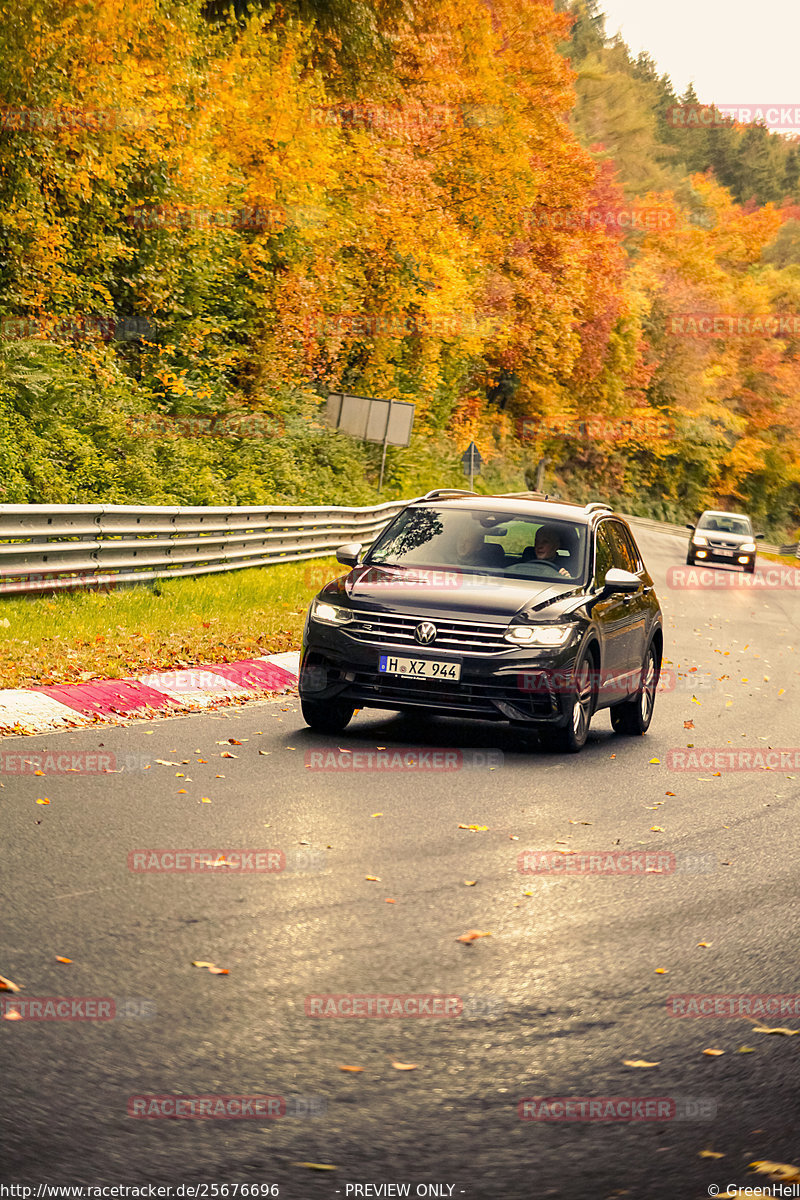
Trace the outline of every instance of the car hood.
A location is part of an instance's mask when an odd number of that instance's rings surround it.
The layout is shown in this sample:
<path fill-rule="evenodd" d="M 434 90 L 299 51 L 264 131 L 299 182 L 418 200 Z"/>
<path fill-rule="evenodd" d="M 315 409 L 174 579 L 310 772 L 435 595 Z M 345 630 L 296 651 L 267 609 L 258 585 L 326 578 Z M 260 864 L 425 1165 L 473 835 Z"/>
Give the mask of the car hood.
<path fill-rule="evenodd" d="M 480 574 L 462 574 L 456 570 L 359 566 L 342 578 L 331 583 L 322 593 L 328 598 L 346 598 L 351 604 L 372 610 L 443 618 L 488 620 L 506 623 L 516 616 L 535 616 L 541 613 L 545 620 L 555 620 L 585 597 L 585 589 L 571 581 L 538 581 L 502 578 Z"/>
<path fill-rule="evenodd" d="M 727 532 L 699 529 L 694 532 L 706 538 L 710 544 L 712 544 L 735 548 L 746 542 L 754 542 L 754 534 L 740 534 Z"/>

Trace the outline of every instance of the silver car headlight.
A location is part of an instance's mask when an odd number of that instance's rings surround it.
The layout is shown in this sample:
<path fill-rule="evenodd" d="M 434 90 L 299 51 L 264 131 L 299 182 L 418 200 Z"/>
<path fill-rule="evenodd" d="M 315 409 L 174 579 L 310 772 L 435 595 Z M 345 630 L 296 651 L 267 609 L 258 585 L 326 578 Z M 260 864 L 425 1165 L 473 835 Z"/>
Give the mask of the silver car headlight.
<path fill-rule="evenodd" d="M 323 601 L 315 600 L 312 605 L 310 616 L 312 620 L 329 625 L 338 626 L 348 623 L 353 620 L 353 612 L 349 609 Z"/>
<path fill-rule="evenodd" d="M 747 542 L 740 545 L 739 552 L 744 553 L 750 553 L 756 551 L 756 547 L 755 542 Z"/>
<path fill-rule="evenodd" d="M 504 636 L 506 641 L 516 645 L 547 647 L 561 647 L 567 642 L 575 627 L 572 623 L 564 625 L 513 625 L 509 627 Z"/>
<path fill-rule="evenodd" d="M 694 545 L 699 546 L 708 546 L 708 540 L 705 536 L 698 534 L 694 534 L 692 540 Z"/>

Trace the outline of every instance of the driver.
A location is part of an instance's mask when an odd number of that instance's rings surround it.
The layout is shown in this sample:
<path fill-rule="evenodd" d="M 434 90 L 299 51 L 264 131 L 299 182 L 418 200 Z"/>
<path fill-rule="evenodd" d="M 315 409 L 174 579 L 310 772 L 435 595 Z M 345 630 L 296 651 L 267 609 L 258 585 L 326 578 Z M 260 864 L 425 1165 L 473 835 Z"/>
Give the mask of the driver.
<path fill-rule="evenodd" d="M 570 573 L 564 567 L 559 565 L 557 554 L 561 544 L 559 531 L 554 525 L 543 525 L 536 532 L 534 544 L 535 561 L 542 561 L 550 563 L 562 577 L 569 577 Z"/>

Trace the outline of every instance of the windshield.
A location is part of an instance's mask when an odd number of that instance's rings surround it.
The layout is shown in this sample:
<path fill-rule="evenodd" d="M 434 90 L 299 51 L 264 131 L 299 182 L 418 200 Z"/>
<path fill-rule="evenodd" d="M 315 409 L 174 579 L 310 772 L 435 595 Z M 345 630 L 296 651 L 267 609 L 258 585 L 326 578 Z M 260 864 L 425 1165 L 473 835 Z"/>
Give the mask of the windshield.
<path fill-rule="evenodd" d="M 569 522 L 522 515 L 448 508 L 417 507 L 403 511 L 377 540 L 367 558 L 369 563 L 405 567 L 444 568 L 465 573 L 478 573 L 516 580 L 522 579 L 543 582 L 575 582 L 583 579 L 586 556 L 586 527 Z"/>
<path fill-rule="evenodd" d="M 749 519 L 742 516 L 726 514 L 703 514 L 696 528 L 711 532 L 718 532 L 742 535 L 750 535 L 752 531 Z"/>

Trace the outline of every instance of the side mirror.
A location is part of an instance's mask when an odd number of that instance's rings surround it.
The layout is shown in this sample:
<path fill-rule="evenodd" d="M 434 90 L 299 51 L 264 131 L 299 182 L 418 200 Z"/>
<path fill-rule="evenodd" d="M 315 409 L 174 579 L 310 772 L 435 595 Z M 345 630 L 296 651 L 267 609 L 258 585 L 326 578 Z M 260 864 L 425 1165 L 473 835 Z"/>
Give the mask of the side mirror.
<path fill-rule="evenodd" d="M 607 572 L 603 592 L 609 594 L 615 593 L 630 594 L 636 593 L 642 587 L 640 578 L 631 572 L 617 568 L 612 568 Z"/>
<path fill-rule="evenodd" d="M 686 528 L 691 531 L 694 531 L 695 527 L 695 526 L 691 524 L 686 524 Z"/>
<path fill-rule="evenodd" d="M 762 533 L 758 533 L 754 535 L 754 536 L 756 540 L 763 540 L 766 534 Z"/>
<path fill-rule="evenodd" d="M 336 551 L 336 560 L 343 565 L 354 567 L 357 565 L 362 548 L 362 544 L 353 542 L 342 545 Z"/>

